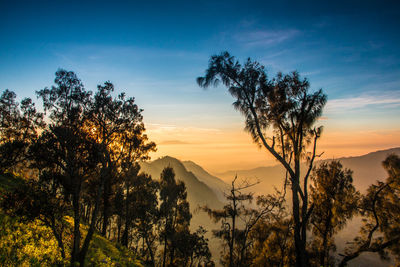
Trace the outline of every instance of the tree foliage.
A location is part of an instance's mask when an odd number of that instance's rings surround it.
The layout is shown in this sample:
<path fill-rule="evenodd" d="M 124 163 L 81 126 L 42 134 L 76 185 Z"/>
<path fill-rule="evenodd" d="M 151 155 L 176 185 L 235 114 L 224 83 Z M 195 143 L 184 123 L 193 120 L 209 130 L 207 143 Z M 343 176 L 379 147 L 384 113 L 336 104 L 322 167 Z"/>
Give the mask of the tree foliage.
<path fill-rule="evenodd" d="M 16 100 L 16 93 L 5 89 L 0 98 L 0 155 L 0 172 L 12 171 L 17 166 L 22 168 L 29 158 L 28 149 L 29 144 L 33 142 L 38 137 L 38 131 L 45 126 L 43 119 L 43 114 L 37 111 L 34 104 L 30 98 L 24 98 L 19 104 Z"/>
<path fill-rule="evenodd" d="M 360 209 L 363 220 L 363 225 L 358 236 L 354 240 L 351 246 L 347 248 L 339 265 L 344 267 L 350 261 L 365 252 L 374 252 L 379 254 L 383 259 L 387 259 L 389 251 L 397 257 L 397 261 L 400 262 L 400 200 L 400 159 L 398 155 L 390 154 L 383 162 L 383 166 L 387 172 L 388 176 L 384 182 L 379 181 L 369 187 L 367 193 L 361 197 Z"/>
<path fill-rule="evenodd" d="M 310 193 L 310 197 L 312 208 L 312 212 L 310 220 L 313 236 L 313 246 L 316 251 L 316 260 L 320 266 L 329 266 L 334 265 L 334 259 L 329 252 L 336 249 L 333 236 L 346 225 L 346 223 L 357 212 L 357 208 L 359 197 L 359 193 L 353 185 L 352 172 L 348 169 L 343 170 L 340 162 L 333 160 L 328 163 L 324 162 L 317 168 L 313 172 L 311 176 L 312 183 Z"/>
<path fill-rule="evenodd" d="M 224 249 L 221 253 L 221 263 L 225 266 L 249 266 L 253 264 L 256 252 L 254 246 L 257 241 L 257 234 L 255 229 L 259 228 L 261 222 L 265 221 L 274 213 L 283 209 L 284 197 L 270 195 L 257 197 L 257 208 L 250 207 L 254 198 L 252 193 L 243 193 L 244 190 L 255 185 L 250 183 L 246 180 L 238 184 L 236 176 L 231 185 L 230 192 L 226 195 L 227 204 L 220 210 L 212 209 L 207 206 L 202 207 L 203 211 L 207 212 L 214 222 L 221 222 L 221 230 L 213 230 L 213 235 L 221 240 L 225 248 L 228 248 L 228 252 Z"/>
<path fill-rule="evenodd" d="M 27 167 L 38 170 L 38 176 L 28 185 L 17 190 L 6 199 L 10 210 L 23 213 L 31 218 L 38 218 L 51 227 L 61 249 L 64 250 L 62 239 L 62 223 L 64 215 L 72 215 L 74 220 L 73 241 L 71 253 L 71 265 L 78 263 L 83 266 L 94 232 L 99 228 L 99 218 L 103 218 L 102 231 L 104 236 L 113 211 L 111 203 L 124 179 L 131 174 L 131 169 L 136 167 L 138 161 L 149 159 L 148 153 L 155 150 L 155 144 L 148 141 L 141 115 L 142 110 L 135 104 L 134 98 L 126 98 L 123 93 L 116 97 L 111 96 L 114 88 L 109 81 L 99 88 L 93 97 L 91 91 L 87 91 L 75 73 L 59 69 L 56 74 L 54 87 L 41 89 L 36 93 L 43 103 L 44 110 L 48 116 L 48 125 L 43 124 L 43 114 L 36 112 L 34 105 L 30 99 L 24 99 L 20 105 L 15 101 L 16 95 L 6 89 L 0 100 L 1 122 L 1 137 L 0 150 L 4 166 L 13 165 L 10 161 L 29 160 Z M 88 227 L 86 236 L 82 239 L 81 223 L 86 223 Z M 10 150 L 16 151 L 9 160 L 8 155 Z M 61 212 L 58 205 L 63 205 Z M 39 127 L 43 130 L 38 134 Z"/>
<path fill-rule="evenodd" d="M 308 266 L 306 246 L 310 211 L 308 204 L 309 200 L 308 191 L 308 179 L 313 166 L 314 160 L 317 156 L 316 151 L 317 141 L 320 137 L 323 128 L 313 126 L 321 115 L 326 101 L 326 96 L 321 89 L 311 93 L 309 91 L 310 85 L 307 79 L 301 79 L 297 72 L 285 75 L 278 73 L 272 80 L 268 79 L 263 65 L 249 59 L 243 65 L 226 51 L 210 58 L 209 65 L 204 76 L 197 78 L 198 85 L 205 88 L 217 85 L 221 82 L 226 86 L 231 94 L 235 98 L 234 107 L 242 113 L 245 118 L 245 130 L 250 133 L 254 142 L 263 147 L 273 155 L 286 170 L 292 187 L 292 214 L 294 222 L 294 237 L 296 252 L 296 266 Z M 308 162 L 305 176 L 301 177 L 301 162 L 305 158 Z M 306 150 L 310 143 L 311 151 Z"/>
<path fill-rule="evenodd" d="M 187 195 L 186 188 L 183 182 L 176 182 L 175 178 L 175 174 L 172 168 L 167 167 L 161 172 L 160 183 L 160 217 L 161 227 L 160 240 L 163 245 L 162 266 L 171 266 L 179 265 L 178 263 L 180 259 L 175 257 L 179 247 L 179 239 L 184 233 L 188 234 L 191 216 L 189 209 L 189 204 L 186 199 Z"/>

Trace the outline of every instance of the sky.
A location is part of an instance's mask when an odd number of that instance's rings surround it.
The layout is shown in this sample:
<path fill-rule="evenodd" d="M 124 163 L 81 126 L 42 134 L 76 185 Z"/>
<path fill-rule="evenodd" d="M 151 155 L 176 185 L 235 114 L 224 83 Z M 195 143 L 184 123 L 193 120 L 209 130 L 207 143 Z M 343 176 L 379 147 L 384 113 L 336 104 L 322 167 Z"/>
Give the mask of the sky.
<path fill-rule="evenodd" d="M 53 85 L 55 71 L 60 68 L 75 72 L 89 90 L 95 90 L 97 85 L 109 80 L 116 86 L 116 93 L 126 92 L 127 96 L 133 96 L 143 112 L 144 120 L 149 138 L 157 144 L 158 151 L 152 154 L 152 159 L 167 155 L 183 160 L 192 160 L 213 173 L 278 164 L 265 150 L 258 148 L 244 130 L 244 118 L 231 106 L 234 100 L 223 86 L 204 90 L 196 85 L 196 78 L 205 73 L 210 56 L 227 50 L 242 62 L 249 57 L 265 66 L 270 78 L 280 71 L 286 73 L 296 70 L 310 81 L 312 91 L 322 88 L 329 99 L 318 125 L 324 125 L 323 135 L 317 149 L 326 158 L 361 155 L 373 151 L 400 146 L 400 3 L 395 1 L 189 1 L 79 1 L 17 1 L 0 0 L 2 15 L 0 22 L 0 90 L 10 89 L 16 92 L 19 99 L 30 97 L 40 104 L 34 92 Z"/>

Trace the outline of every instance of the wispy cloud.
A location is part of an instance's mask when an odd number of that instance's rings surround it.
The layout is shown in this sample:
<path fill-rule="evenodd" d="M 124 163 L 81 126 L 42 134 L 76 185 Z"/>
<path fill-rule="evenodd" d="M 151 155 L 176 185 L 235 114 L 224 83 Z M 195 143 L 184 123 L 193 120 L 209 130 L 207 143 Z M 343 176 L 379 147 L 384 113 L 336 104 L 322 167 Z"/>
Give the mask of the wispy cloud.
<path fill-rule="evenodd" d="M 158 143 L 161 145 L 183 145 L 192 144 L 192 143 L 184 141 L 178 140 L 165 140 Z"/>
<path fill-rule="evenodd" d="M 338 111 L 345 111 L 363 108 L 368 106 L 377 105 L 383 106 L 386 108 L 392 108 L 400 106 L 400 94 L 396 93 L 391 94 L 387 94 L 379 96 L 373 95 L 367 96 L 363 95 L 355 97 L 347 98 L 336 99 L 328 101 L 327 106 L 327 111 L 333 112 Z"/>
<path fill-rule="evenodd" d="M 329 119 L 330 118 L 326 116 L 322 116 L 317 119 L 320 121 L 325 121 Z"/>
<path fill-rule="evenodd" d="M 211 128 L 191 127 L 180 126 L 167 124 L 150 123 L 146 123 L 147 127 L 150 132 L 157 133 L 175 133 L 184 134 L 193 133 L 197 133 L 202 134 L 200 133 L 209 134 L 220 134 L 222 130 L 218 129 Z"/>
<path fill-rule="evenodd" d="M 260 46 L 269 46 L 278 44 L 290 39 L 300 34 L 300 31 L 293 29 L 288 29 L 286 30 L 261 30 L 244 32 L 236 34 L 234 37 L 235 40 L 244 45 L 249 47 Z"/>

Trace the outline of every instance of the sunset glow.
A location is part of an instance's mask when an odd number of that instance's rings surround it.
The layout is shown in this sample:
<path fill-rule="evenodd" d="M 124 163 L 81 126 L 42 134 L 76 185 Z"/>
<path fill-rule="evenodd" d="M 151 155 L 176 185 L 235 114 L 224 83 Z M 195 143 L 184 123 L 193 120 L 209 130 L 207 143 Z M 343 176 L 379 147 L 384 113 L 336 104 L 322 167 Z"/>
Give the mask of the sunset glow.
<path fill-rule="evenodd" d="M 195 79 L 204 73 L 210 56 L 228 50 L 242 61 L 249 57 L 265 65 L 270 77 L 281 71 L 286 73 L 295 70 L 310 80 L 312 89 L 322 88 L 328 96 L 328 102 L 319 124 L 325 127 L 318 149 L 325 158 L 359 155 L 377 150 L 400 146 L 400 44 L 398 8 L 372 1 L 348 3 L 336 2 L 322 5 L 317 1 L 308 1 L 303 4 L 286 2 L 268 3 L 253 1 L 246 4 L 233 1 L 203 2 L 192 5 L 179 1 L 175 3 L 159 2 L 156 10 L 149 4 L 125 2 L 111 6 L 105 1 L 97 4 L 57 1 L 25 1 L 24 5 L 2 0 L 0 6 L 5 16 L 1 22 L 0 67 L 0 88 L 14 90 L 18 98 L 29 97 L 36 99 L 34 92 L 52 84 L 55 70 L 62 68 L 76 72 L 88 90 L 95 90 L 97 85 L 109 80 L 115 84 L 116 93 L 124 91 L 129 96 L 134 96 L 140 108 L 144 109 L 144 120 L 150 139 L 156 142 L 158 151 L 151 154 L 153 159 L 167 155 L 196 162 L 215 173 L 233 169 L 272 165 L 276 163 L 269 154 L 252 143 L 250 136 L 243 131 L 243 118 L 232 106 L 233 99 L 223 86 L 203 90 L 197 86 Z M 73 19 L 67 14 L 75 14 Z"/>

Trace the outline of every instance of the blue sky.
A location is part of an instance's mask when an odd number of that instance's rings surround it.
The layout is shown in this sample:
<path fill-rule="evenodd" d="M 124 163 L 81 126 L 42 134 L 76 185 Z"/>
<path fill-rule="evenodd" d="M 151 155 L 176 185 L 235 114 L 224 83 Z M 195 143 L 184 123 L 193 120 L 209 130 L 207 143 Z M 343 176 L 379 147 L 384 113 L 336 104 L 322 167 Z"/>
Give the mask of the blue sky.
<path fill-rule="evenodd" d="M 224 88 L 202 90 L 195 83 L 196 78 L 204 73 L 210 56 L 225 50 L 243 60 L 249 57 L 265 64 L 271 78 L 277 71 L 287 72 L 297 70 L 310 80 L 312 89 L 324 88 L 329 100 L 321 123 L 325 126 L 326 137 L 321 145 L 329 156 L 351 155 L 399 145 L 400 135 L 400 5 L 393 1 L 300 1 L 91 1 L 83 3 L 71 1 L 14 1 L 0 0 L 1 19 L 0 24 L 0 89 L 13 89 L 18 96 L 35 98 L 34 91 L 53 84 L 55 70 L 59 68 L 75 71 L 89 90 L 94 90 L 96 85 L 108 80 L 114 83 L 118 91 L 124 91 L 130 96 L 135 96 L 140 107 L 144 108 L 144 119 L 150 135 L 159 145 L 159 151 L 155 156 L 166 154 L 196 161 L 213 170 L 228 169 L 235 166 L 248 167 L 270 163 L 262 151 L 257 151 L 247 135 L 242 133 L 243 119 L 231 106 L 233 100 Z M 225 152 L 241 155 L 229 163 L 221 160 Z"/>

